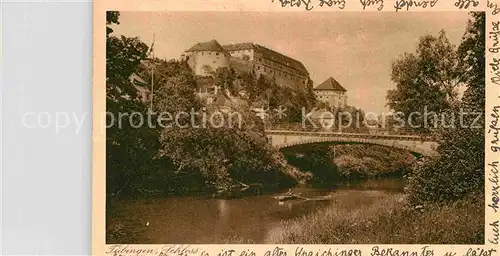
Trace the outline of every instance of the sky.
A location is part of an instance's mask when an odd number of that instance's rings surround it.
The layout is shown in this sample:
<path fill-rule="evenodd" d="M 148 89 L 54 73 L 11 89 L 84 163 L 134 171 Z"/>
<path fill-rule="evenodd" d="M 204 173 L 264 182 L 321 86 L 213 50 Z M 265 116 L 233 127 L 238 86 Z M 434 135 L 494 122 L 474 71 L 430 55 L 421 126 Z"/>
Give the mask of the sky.
<path fill-rule="evenodd" d="M 386 91 L 395 88 L 395 84 L 390 80 L 391 62 L 406 52 L 414 52 L 419 38 L 427 34 L 436 35 L 443 28 L 452 44 L 458 45 L 464 33 L 469 14 L 462 12 L 322 12 L 121 12 L 119 19 L 120 24 L 114 27 L 115 34 L 139 38 L 150 46 L 155 33 L 154 53 L 156 57 L 168 59 L 178 59 L 183 52 L 198 42 L 208 41 L 214 39 L 221 44 L 248 42 L 254 42 L 279 52 L 302 62 L 308 70 L 315 87 L 331 76 L 347 89 L 347 104 L 369 112 L 383 113 L 390 111 L 386 106 Z"/>

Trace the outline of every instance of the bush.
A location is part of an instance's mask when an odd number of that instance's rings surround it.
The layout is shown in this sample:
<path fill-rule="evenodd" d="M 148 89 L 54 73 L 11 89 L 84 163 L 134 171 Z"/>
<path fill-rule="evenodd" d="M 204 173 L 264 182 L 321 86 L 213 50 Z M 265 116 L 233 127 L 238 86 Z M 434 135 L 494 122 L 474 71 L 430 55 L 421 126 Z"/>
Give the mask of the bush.
<path fill-rule="evenodd" d="M 407 194 L 408 192 L 410 204 L 422 204 L 432 202 L 444 203 L 445 202 L 451 202 L 462 198 L 472 193 L 484 193 L 484 135 L 481 129 L 455 128 L 457 129 L 445 130 L 440 132 L 439 137 L 440 145 L 437 150 L 439 156 L 421 160 L 414 165 L 408 179 Z"/>

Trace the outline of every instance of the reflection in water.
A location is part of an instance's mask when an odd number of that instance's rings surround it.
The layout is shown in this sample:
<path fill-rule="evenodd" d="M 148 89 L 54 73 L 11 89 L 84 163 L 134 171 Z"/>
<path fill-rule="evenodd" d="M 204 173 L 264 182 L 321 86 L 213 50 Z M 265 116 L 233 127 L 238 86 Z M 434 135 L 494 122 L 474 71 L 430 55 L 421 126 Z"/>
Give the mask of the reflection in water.
<path fill-rule="evenodd" d="M 388 191 L 384 191 L 384 186 L 389 186 L 391 193 L 398 191 L 395 187 L 402 187 L 402 181 L 379 181 L 381 182 L 371 181 L 366 184 L 351 185 L 346 188 L 328 189 L 308 189 L 298 188 L 293 191 L 307 198 L 314 198 L 320 196 L 331 195 L 331 200 L 323 201 L 313 201 L 295 200 L 279 202 L 271 197 L 281 194 L 262 195 L 229 200 L 209 199 L 198 197 L 178 197 L 161 200 L 140 200 L 119 202 L 113 209 L 119 213 L 107 220 L 107 226 L 119 223 L 123 226 L 124 238 L 110 238 L 107 243 L 151 243 L 174 244 L 205 243 L 223 243 L 226 239 L 237 236 L 256 243 L 262 243 L 272 229 L 280 226 L 282 220 L 300 217 L 319 210 L 329 205 L 341 204 L 348 207 L 354 211 L 368 205 L 373 204 L 388 196 Z M 149 222 L 149 226 L 144 225 Z"/>
<path fill-rule="evenodd" d="M 218 215 L 217 214 L 217 219 L 215 227 L 215 236 L 218 237 L 222 237 L 223 235 L 224 230 L 227 230 L 227 226 L 230 215 L 230 211 L 227 200 L 221 200 L 223 199 L 219 200 L 216 200 Z"/>

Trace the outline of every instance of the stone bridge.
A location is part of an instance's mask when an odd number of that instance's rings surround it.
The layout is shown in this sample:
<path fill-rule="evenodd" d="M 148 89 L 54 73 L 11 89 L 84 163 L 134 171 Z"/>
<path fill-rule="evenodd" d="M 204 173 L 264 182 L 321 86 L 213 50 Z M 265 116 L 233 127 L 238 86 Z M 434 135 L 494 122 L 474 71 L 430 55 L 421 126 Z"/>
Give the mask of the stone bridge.
<path fill-rule="evenodd" d="M 357 133 L 329 132 L 287 131 L 289 130 L 266 130 L 266 134 L 272 145 L 279 149 L 305 144 L 331 142 L 354 143 L 374 144 L 402 149 L 425 156 L 431 156 L 437 154 L 436 150 L 438 143 L 417 135 L 405 135 L 383 134 Z"/>

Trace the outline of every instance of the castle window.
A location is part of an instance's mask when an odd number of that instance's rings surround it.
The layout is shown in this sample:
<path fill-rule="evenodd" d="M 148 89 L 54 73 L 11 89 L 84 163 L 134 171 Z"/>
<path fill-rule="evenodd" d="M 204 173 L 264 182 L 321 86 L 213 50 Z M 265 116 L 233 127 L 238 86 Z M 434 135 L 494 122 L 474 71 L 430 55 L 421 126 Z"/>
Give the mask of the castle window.
<path fill-rule="evenodd" d="M 219 56 L 219 53 L 217 51 L 216 55 Z"/>

